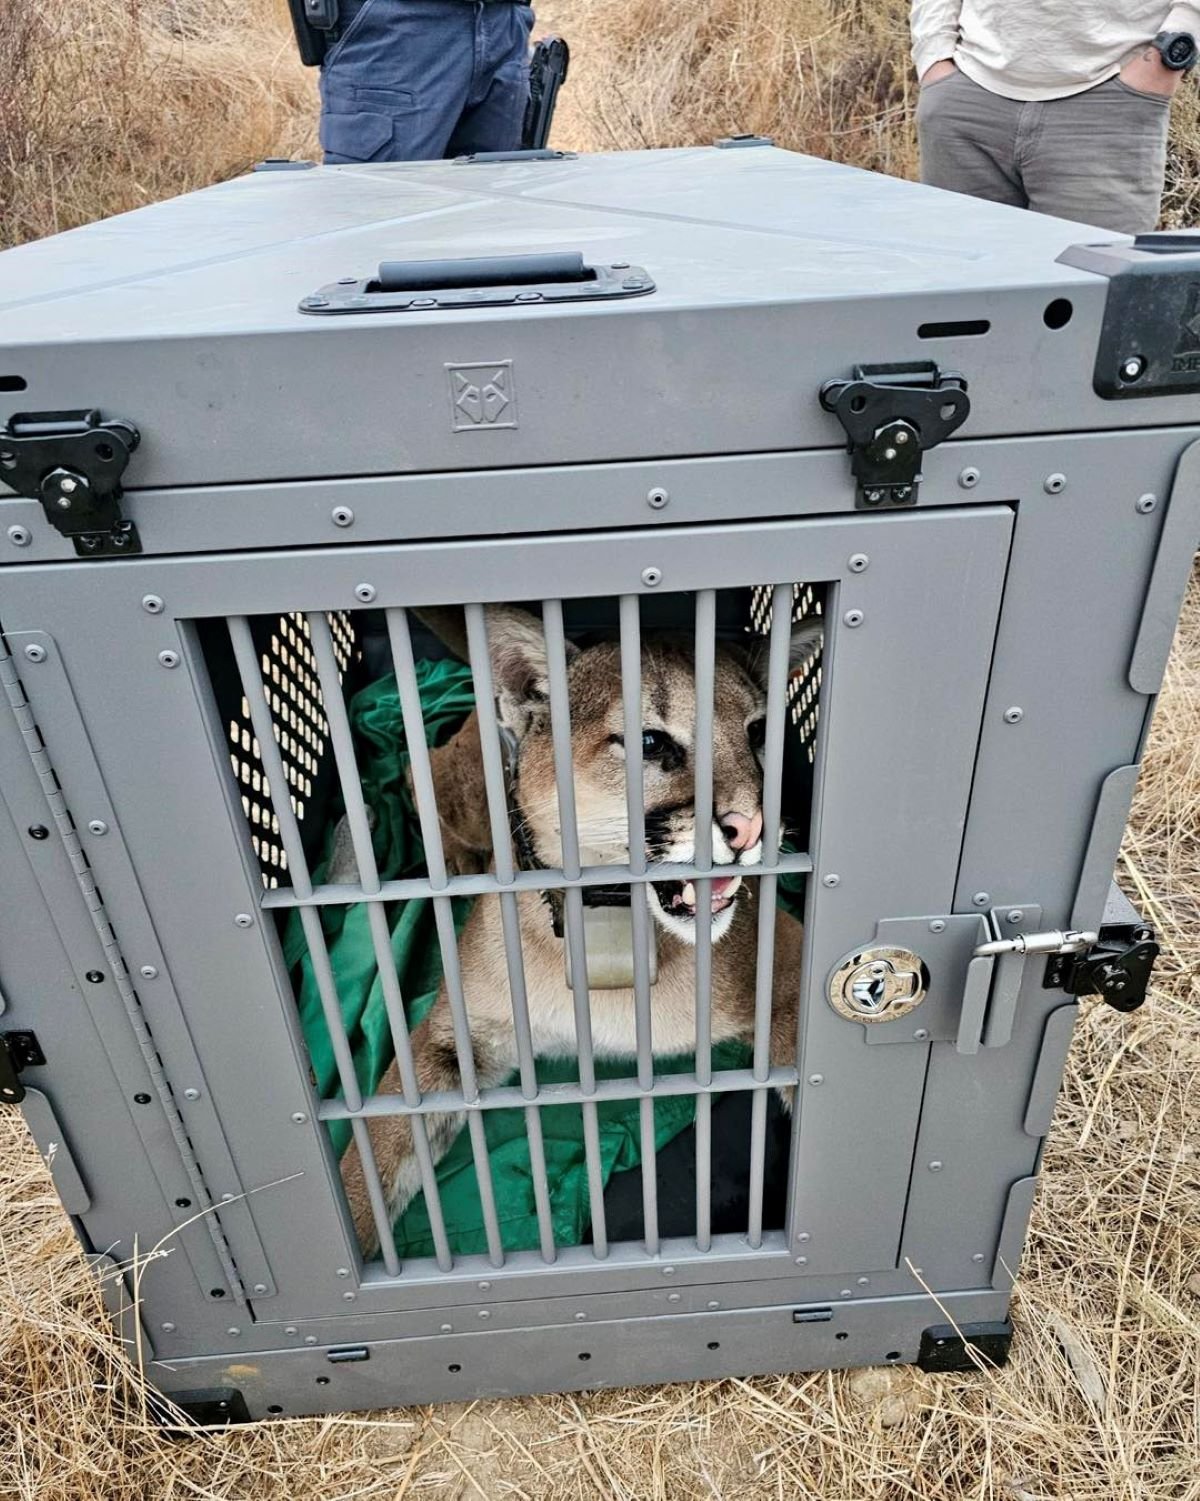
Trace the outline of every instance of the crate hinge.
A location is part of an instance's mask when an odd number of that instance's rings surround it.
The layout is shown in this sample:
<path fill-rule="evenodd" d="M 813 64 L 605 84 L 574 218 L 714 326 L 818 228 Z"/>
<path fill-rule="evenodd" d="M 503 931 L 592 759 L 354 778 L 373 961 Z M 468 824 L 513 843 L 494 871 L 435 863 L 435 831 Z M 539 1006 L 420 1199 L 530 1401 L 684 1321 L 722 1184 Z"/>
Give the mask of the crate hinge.
<path fill-rule="evenodd" d="M 104 419 L 97 409 L 15 414 L 0 430 L 0 479 L 19 495 L 39 502 L 49 523 L 62 535 L 71 540 L 79 557 L 93 558 L 132 555 L 143 551 L 135 524 L 121 514 L 122 477 L 140 436 L 133 424 L 120 418 Z"/>
<path fill-rule="evenodd" d="M 26 1090 L 20 1078 L 21 1072 L 28 1067 L 45 1065 L 46 1058 L 34 1032 L 27 1030 L 0 1032 L 0 1103 L 16 1105 L 25 1098 Z"/>
<path fill-rule="evenodd" d="M 941 371 L 933 361 L 855 366 L 853 378 L 828 380 L 820 389 L 820 404 L 839 419 L 848 436 L 852 471 L 857 481 L 856 509 L 876 510 L 912 506 L 917 504 L 922 454 L 946 439 L 964 422 L 970 410 L 966 379 L 959 373 Z"/>
<path fill-rule="evenodd" d="M 86 853 L 5 638 L 0 633 L 0 691 L 14 717 L 54 825 L 61 840 L 147 1070 L 196 1201 L 207 1208 L 215 1204 L 192 1146 L 164 1067 Z M 246 1291 L 216 1213 L 201 1216 L 230 1290 L 239 1306 L 246 1306 Z"/>

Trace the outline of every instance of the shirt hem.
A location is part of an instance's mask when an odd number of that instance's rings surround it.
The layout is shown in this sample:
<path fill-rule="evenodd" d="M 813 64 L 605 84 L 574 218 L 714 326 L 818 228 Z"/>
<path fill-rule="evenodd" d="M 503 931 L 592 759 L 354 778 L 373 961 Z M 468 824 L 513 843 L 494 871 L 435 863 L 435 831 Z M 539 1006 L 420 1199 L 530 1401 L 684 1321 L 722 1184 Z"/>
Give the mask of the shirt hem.
<path fill-rule="evenodd" d="M 980 65 L 973 59 L 963 58 L 961 49 L 957 49 L 953 60 L 960 71 L 971 81 L 992 93 L 1016 102 L 1044 102 L 1076 96 L 1107 82 L 1120 73 L 1120 63 L 1114 63 L 1093 77 L 1065 86 L 1046 88 L 1023 88 L 1013 84 L 1008 77 L 996 74 Z"/>

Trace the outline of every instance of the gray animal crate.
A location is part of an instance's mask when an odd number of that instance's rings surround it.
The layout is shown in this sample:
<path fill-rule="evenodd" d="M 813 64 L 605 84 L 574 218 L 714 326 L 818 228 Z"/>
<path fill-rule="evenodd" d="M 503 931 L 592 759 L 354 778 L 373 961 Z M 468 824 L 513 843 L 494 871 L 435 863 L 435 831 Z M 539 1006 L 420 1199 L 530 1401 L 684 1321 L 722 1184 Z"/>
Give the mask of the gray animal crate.
<path fill-rule="evenodd" d="M 1200 523 L 1200 239 L 1120 237 L 735 140 L 711 149 L 263 172 L 0 255 L 0 892 L 0 1099 L 20 1105 L 129 1339 L 137 1317 L 150 1380 L 201 1421 L 902 1360 L 950 1370 L 1007 1352 L 1009 1300 L 1080 993 L 1136 1005 L 1154 956 L 1153 936 L 1109 886 Z M 624 738 L 620 826 L 600 840 L 574 783 L 595 770 L 572 733 L 575 662 L 610 645 L 612 746 Z M 545 800 L 562 855 L 531 860 L 509 688 L 555 747 Z M 449 1089 L 424 1093 L 409 1069 L 417 992 L 427 1001 L 442 972 Z M 463 796 L 442 807 L 427 741 L 452 731 L 474 698 L 481 740 Z M 521 608 L 545 679 L 516 689 L 495 652 L 496 605 Z M 690 1055 L 665 1067 L 663 973 L 687 964 Z M 511 1008 L 511 1078 L 469 1034 L 482 988 Z M 467 898 L 501 918 L 491 980 L 455 948 Z M 722 809 L 722 755 L 761 761 L 761 808 Z M 392 1132 L 422 1189 L 393 1227 L 390 1166 L 367 1148 Z M 743 726 L 713 679 L 758 661 L 767 699 Z M 722 957 L 723 931 L 689 915 L 735 891 L 743 967 Z M 550 993 L 576 1030 L 554 1072 L 537 1056 Z M 713 967 L 749 996 L 733 1056 L 712 1047 L 732 995 Z M 341 1170 L 358 1161 L 369 1231 L 357 1239 Z M 633 1044 L 604 1068 L 599 1016 L 618 1016 Z M 685 710 L 641 689 L 670 657 Z M 474 869 L 451 838 L 462 816 L 482 826 Z M 704 810 L 690 844 L 661 832 L 695 805 Z M 659 779 L 685 776 L 688 792 L 672 810 L 655 801 Z M 531 940 L 559 979 L 524 983 Z M 803 908 L 804 948 L 774 951 Z"/>

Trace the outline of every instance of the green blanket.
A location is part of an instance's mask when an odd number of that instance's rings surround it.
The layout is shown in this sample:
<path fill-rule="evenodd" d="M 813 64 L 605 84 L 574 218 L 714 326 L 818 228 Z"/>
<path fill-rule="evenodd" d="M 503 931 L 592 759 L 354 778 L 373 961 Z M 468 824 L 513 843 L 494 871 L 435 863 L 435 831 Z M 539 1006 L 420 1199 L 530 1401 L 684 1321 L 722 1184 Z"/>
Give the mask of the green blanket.
<path fill-rule="evenodd" d="M 373 840 L 381 877 L 388 880 L 424 875 L 423 850 L 405 779 L 408 757 L 396 683 L 390 674 L 357 693 L 350 706 L 364 796 L 378 816 Z M 390 1062 L 392 1049 L 364 904 L 320 909 L 344 1018 L 363 1092 L 372 1092 Z M 523 1111 L 486 1110 L 484 1119 L 496 1199 L 505 1250 L 537 1249 L 539 1237 Z M 579 1245 L 589 1222 L 586 1168 L 580 1110 L 576 1105 L 545 1106 L 541 1114 L 556 1244 Z M 390 909 L 392 949 L 411 1027 L 418 1023 L 435 1000 L 442 973 L 430 902 L 414 899 Z M 451 1249 L 463 1255 L 487 1250 L 468 1134 L 464 1130 L 439 1165 L 437 1177 Z M 301 1022 L 318 1091 L 323 1099 L 340 1093 L 331 1046 L 297 914 L 293 914 L 285 939 L 285 955 L 296 976 Z M 474 704 L 469 669 L 455 661 L 417 662 L 417 673 L 427 737 L 434 746 L 450 737 Z M 637 1101 L 602 1103 L 598 1108 L 603 1178 L 640 1163 Z M 434 1249 L 423 1195 L 412 1202 L 395 1227 L 396 1248 L 402 1259 L 431 1255 Z M 655 1137 L 660 1148 L 693 1121 L 693 1098 L 679 1095 L 655 1100 Z M 538 1061 L 539 1083 L 568 1081 L 576 1076 L 573 1060 Z M 742 1067 L 746 1050 L 730 1047 L 714 1049 L 714 1068 Z M 628 1077 L 633 1069 L 627 1059 L 597 1064 L 599 1077 Z M 343 1152 L 350 1134 L 347 1122 L 333 1122 L 330 1131 L 336 1151 Z M 691 1057 L 655 1060 L 659 1073 L 691 1069 Z M 455 902 L 456 922 L 461 929 L 471 903 Z M 329 819 L 329 841 L 339 811 Z"/>

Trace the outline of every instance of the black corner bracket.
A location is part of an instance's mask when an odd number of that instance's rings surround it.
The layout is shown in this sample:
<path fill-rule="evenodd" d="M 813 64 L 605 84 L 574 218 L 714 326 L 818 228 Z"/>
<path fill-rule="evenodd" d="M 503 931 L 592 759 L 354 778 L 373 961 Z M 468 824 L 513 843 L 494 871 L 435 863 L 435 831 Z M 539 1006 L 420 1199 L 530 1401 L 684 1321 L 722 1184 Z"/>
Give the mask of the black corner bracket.
<path fill-rule="evenodd" d="M 184 1438 L 192 1436 L 199 1429 L 225 1426 L 252 1421 L 242 1391 L 232 1386 L 186 1390 L 167 1394 L 165 1400 L 151 1395 L 150 1407 L 152 1414 L 171 1437 Z M 180 1412 L 187 1421 L 180 1422 Z"/>
<path fill-rule="evenodd" d="M 1007 1362 L 1014 1331 L 1010 1320 L 954 1325 L 947 1324 L 932 1326 L 923 1331 L 916 1365 L 925 1372 L 968 1372 L 980 1370 L 981 1365 L 999 1367 Z"/>
<path fill-rule="evenodd" d="M 140 437 L 133 424 L 121 419 L 103 419 L 97 409 L 74 411 L 15 414 L 0 430 L 0 479 L 20 496 L 39 501 L 51 526 L 73 542 L 77 555 L 90 558 L 133 555 L 142 551 L 136 526 L 121 514 L 122 477 Z"/>
<path fill-rule="evenodd" d="M 874 510 L 913 506 L 917 503 L 922 454 L 946 439 L 965 421 L 971 408 L 964 376 L 942 371 L 931 361 L 854 367 L 853 378 L 829 380 L 820 389 L 821 406 L 836 416 L 847 433 L 852 471 L 857 481 L 856 508 Z"/>
<path fill-rule="evenodd" d="M 1093 375 L 1093 390 L 1107 401 L 1200 392 L 1200 232 L 1139 234 L 1132 242 L 1072 246 L 1059 257 L 1060 262 L 1106 277 L 1109 283 Z"/>

